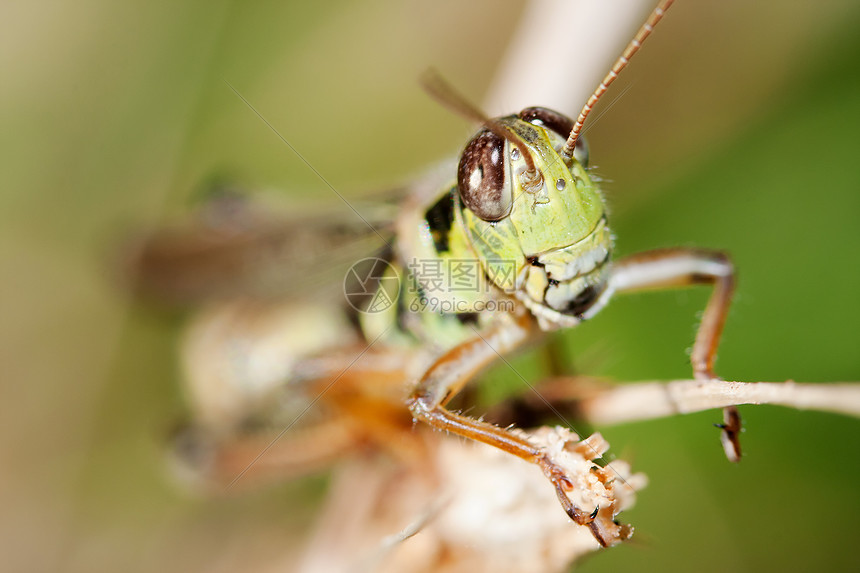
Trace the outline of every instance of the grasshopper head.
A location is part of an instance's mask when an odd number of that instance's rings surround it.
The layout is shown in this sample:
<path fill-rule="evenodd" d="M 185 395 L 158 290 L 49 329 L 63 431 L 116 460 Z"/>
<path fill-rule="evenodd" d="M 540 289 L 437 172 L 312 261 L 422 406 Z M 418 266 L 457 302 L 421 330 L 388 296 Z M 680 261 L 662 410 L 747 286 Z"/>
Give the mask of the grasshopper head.
<path fill-rule="evenodd" d="M 459 206 L 469 239 L 490 279 L 498 287 L 521 300 L 546 328 L 572 325 L 596 312 L 600 305 L 596 305 L 605 289 L 612 238 L 606 223 L 603 199 L 585 169 L 587 151 L 580 138 L 573 156 L 567 163 L 559 153 L 574 122 L 560 114 L 543 108 L 528 108 L 516 116 L 508 116 L 492 121 L 470 141 L 462 154 L 458 171 Z M 501 269 L 513 266 L 514 273 Z"/>

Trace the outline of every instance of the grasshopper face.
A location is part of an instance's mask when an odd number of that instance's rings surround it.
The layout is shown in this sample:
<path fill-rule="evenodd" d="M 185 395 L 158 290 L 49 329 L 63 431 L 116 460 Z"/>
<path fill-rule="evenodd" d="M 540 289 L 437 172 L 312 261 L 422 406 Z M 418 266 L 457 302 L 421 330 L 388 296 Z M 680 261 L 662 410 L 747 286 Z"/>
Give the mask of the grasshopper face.
<path fill-rule="evenodd" d="M 462 154 L 458 172 L 459 206 L 469 239 L 488 275 L 499 288 L 521 300 L 538 319 L 543 328 L 573 325 L 597 312 L 605 289 L 612 238 L 606 222 L 603 199 L 583 166 L 587 159 L 584 144 L 578 147 L 568 166 L 559 153 L 572 124 L 568 118 L 543 108 L 528 108 L 518 115 L 500 118 L 473 138 Z M 516 273 L 499 272 L 499 265 L 510 265 L 515 264 Z"/>

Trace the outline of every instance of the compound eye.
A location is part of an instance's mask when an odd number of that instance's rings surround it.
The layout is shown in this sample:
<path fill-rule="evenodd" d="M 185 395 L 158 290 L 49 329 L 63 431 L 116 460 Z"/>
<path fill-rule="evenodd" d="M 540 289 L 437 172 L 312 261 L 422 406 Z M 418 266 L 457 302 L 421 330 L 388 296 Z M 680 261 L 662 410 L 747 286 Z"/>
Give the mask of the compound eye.
<path fill-rule="evenodd" d="M 462 153 L 458 170 L 458 186 L 460 197 L 464 205 L 484 221 L 496 221 L 505 217 L 510 211 L 512 203 L 512 193 L 506 180 L 506 166 L 504 153 L 505 143 L 503 138 L 485 129 L 474 137 Z"/>
<path fill-rule="evenodd" d="M 573 121 L 565 115 L 546 108 L 538 107 L 531 107 L 522 110 L 518 117 L 522 120 L 537 125 L 543 126 L 551 130 L 564 138 L 568 137 L 573 128 Z"/>
<path fill-rule="evenodd" d="M 549 109 L 540 107 L 531 107 L 522 110 L 519 115 L 520 119 L 527 122 L 544 127 L 554 132 L 566 140 L 573 129 L 573 121 L 565 115 Z M 588 146 L 581 135 L 575 144 L 574 155 L 575 159 L 583 166 L 587 166 L 588 162 Z"/>

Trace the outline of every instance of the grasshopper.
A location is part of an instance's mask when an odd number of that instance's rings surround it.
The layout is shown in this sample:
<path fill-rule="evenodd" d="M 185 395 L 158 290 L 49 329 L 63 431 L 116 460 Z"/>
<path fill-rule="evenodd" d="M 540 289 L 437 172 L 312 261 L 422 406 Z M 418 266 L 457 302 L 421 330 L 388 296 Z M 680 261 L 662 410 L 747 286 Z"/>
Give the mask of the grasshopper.
<path fill-rule="evenodd" d="M 349 231 L 363 225 L 292 214 L 284 220 L 222 199 L 215 203 L 215 221 L 192 233 L 165 232 L 144 238 L 130 258 L 140 288 L 166 297 L 195 299 L 205 292 L 221 299 L 196 316 L 183 349 L 189 393 L 196 411 L 197 431 L 180 439 L 182 457 L 200 473 L 230 486 L 246 476 L 298 472 L 325 466 L 361 444 L 382 444 L 408 458 L 420 457 L 420 438 L 411 430 L 414 421 L 498 448 L 542 469 L 563 509 L 576 524 L 589 527 L 600 544 L 608 545 L 617 540 L 598 519 L 600 508 L 582 508 L 570 499 L 574 481 L 550 454 L 523 434 L 447 409 L 449 402 L 484 369 L 549 331 L 570 328 L 595 316 L 614 295 L 632 291 L 704 284 L 713 287 L 690 356 L 694 374 L 704 385 L 717 378 L 712 368 L 734 287 L 734 268 L 725 253 L 693 249 L 664 249 L 612 260 L 613 240 L 602 195 L 588 171 L 588 151 L 581 132 L 592 109 L 674 2 L 661 0 L 574 120 L 546 108 L 534 107 L 492 120 L 442 88 L 435 91 L 481 126 L 466 145 L 448 185 L 417 189 L 402 205 L 392 225 L 384 213 L 361 221 L 388 245 L 361 273 L 351 272 L 360 288 L 347 281 L 347 294 L 361 294 L 364 299 L 347 312 L 314 302 L 280 302 L 282 274 L 303 275 L 289 253 L 299 247 L 306 259 L 314 259 L 310 238 L 323 237 L 320 254 L 363 245 Z M 738 460 L 740 421 L 736 409 L 726 408 L 722 442 L 729 459 Z M 274 445 L 253 436 L 259 426 L 291 428 L 302 417 L 304 429 Z M 437 288 L 456 284 L 466 276 L 474 281 L 468 289 Z"/>

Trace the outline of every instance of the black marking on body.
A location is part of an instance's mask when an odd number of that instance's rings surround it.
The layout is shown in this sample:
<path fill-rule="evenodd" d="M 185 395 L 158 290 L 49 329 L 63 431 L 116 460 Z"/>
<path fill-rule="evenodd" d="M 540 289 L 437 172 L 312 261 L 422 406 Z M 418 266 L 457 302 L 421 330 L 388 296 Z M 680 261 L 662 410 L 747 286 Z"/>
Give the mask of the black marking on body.
<path fill-rule="evenodd" d="M 454 314 L 455 318 L 463 325 L 470 325 L 477 326 L 479 321 L 479 313 L 475 312 L 466 312 L 462 313 L 458 313 Z"/>
<path fill-rule="evenodd" d="M 597 300 L 602 292 L 605 284 L 598 285 L 591 285 L 582 290 L 575 298 L 570 301 L 564 311 L 565 314 L 572 315 L 581 320 L 582 314 L 588 310 Z"/>
<path fill-rule="evenodd" d="M 454 212 L 453 197 L 451 193 L 446 193 L 444 196 L 426 211 L 425 216 L 434 244 L 435 249 L 439 253 L 443 253 L 450 250 L 449 236 L 454 220 Z"/>

